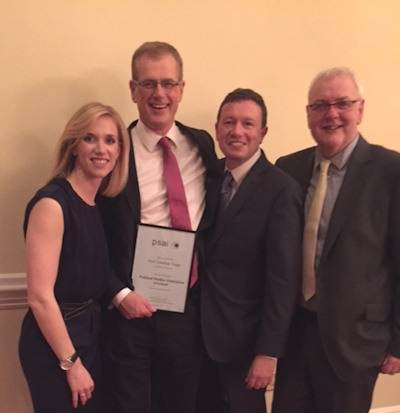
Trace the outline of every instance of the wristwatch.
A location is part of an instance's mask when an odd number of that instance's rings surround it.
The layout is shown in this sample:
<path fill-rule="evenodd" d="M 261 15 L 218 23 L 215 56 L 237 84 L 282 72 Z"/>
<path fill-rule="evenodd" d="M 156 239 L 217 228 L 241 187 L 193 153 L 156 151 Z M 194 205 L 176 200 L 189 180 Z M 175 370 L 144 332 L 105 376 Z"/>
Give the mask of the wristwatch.
<path fill-rule="evenodd" d="M 78 357 L 77 352 L 74 353 L 74 354 L 69 357 L 65 359 L 61 359 L 59 362 L 59 365 L 61 369 L 66 371 L 72 368 L 74 364 Z"/>

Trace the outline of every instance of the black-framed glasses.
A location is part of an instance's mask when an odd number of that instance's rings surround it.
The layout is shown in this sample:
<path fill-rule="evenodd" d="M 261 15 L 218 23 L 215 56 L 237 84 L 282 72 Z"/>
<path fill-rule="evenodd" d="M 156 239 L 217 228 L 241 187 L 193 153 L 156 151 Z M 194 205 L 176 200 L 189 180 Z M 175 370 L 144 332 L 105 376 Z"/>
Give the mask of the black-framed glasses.
<path fill-rule="evenodd" d="M 139 81 L 133 80 L 134 83 L 139 87 L 148 90 L 155 90 L 159 84 L 163 89 L 167 90 L 171 90 L 177 87 L 181 84 L 181 81 L 167 80 L 156 81 L 154 80 L 147 80 Z"/>
<path fill-rule="evenodd" d="M 316 113 L 324 113 L 328 111 L 331 107 L 333 107 L 339 112 L 344 112 L 348 111 L 352 108 L 355 103 L 361 101 L 361 99 L 357 99 L 355 100 L 348 100 L 338 101 L 333 103 L 323 102 L 307 105 L 306 108 Z"/>

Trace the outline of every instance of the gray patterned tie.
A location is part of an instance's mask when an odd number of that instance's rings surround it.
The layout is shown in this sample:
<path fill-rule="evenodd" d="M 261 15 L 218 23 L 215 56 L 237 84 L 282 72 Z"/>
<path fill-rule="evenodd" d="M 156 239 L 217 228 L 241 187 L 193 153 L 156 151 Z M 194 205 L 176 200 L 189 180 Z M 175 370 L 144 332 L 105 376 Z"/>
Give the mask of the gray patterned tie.
<path fill-rule="evenodd" d="M 233 177 L 230 171 L 226 171 L 224 175 L 224 177 L 221 189 L 220 196 L 220 200 L 219 213 L 222 213 L 227 207 L 229 203 L 231 198 L 233 179 Z"/>

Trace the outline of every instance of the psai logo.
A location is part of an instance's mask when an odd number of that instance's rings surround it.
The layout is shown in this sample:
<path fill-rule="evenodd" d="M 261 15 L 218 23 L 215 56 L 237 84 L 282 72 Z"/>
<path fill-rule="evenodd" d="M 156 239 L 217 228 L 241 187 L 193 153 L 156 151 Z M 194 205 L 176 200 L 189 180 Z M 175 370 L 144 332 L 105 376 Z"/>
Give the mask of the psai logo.
<path fill-rule="evenodd" d="M 151 244 L 153 248 L 154 247 L 169 247 L 170 245 L 170 241 L 167 241 L 159 239 L 153 239 Z M 175 249 L 178 249 L 180 246 L 179 242 L 175 241 L 171 241 L 171 247 Z"/>

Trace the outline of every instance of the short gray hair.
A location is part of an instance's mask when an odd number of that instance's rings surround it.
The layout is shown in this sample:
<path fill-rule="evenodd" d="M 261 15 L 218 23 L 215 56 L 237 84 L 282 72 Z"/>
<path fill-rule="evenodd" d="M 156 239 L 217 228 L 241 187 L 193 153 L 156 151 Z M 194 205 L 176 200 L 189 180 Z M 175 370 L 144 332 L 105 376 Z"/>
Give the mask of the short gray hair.
<path fill-rule="evenodd" d="M 363 92 L 363 87 L 356 77 L 353 71 L 346 67 L 334 67 L 322 71 L 317 74 L 312 81 L 309 88 L 308 95 L 308 99 L 310 99 L 310 93 L 314 87 L 317 82 L 321 80 L 328 80 L 342 75 L 349 76 L 353 81 L 356 87 L 359 98 L 362 98 Z"/>

